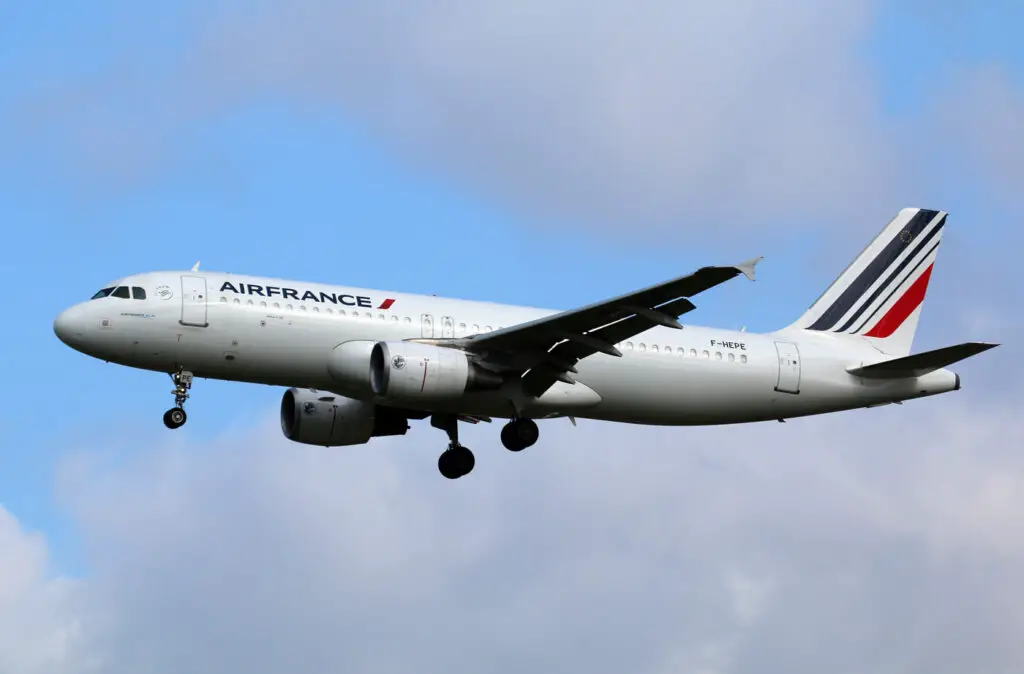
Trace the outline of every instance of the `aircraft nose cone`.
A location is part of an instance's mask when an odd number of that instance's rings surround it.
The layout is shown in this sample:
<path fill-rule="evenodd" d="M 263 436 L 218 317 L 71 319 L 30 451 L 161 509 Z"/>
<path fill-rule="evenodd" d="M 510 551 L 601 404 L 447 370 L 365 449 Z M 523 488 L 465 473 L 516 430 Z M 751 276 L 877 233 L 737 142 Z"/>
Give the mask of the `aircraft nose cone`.
<path fill-rule="evenodd" d="M 54 320 L 54 331 L 56 335 L 61 341 L 70 346 L 74 346 L 84 335 L 84 326 L 82 318 L 82 308 L 75 306 L 64 311 Z"/>

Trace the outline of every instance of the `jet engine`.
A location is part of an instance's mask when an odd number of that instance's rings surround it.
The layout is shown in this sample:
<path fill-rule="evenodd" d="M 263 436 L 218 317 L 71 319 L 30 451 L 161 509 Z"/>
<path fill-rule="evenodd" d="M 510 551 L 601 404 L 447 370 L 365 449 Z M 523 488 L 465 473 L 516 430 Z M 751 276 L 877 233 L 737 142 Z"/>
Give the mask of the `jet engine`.
<path fill-rule="evenodd" d="M 414 342 L 378 342 L 373 348 L 370 359 L 370 381 L 374 394 L 385 398 L 401 400 L 439 400 L 455 398 L 469 392 L 499 389 L 503 383 L 501 376 L 486 370 L 471 360 L 465 352 L 459 350 Z"/>
<path fill-rule="evenodd" d="M 281 423 L 283 434 L 290 440 L 305 444 L 324 446 L 341 446 L 365 444 L 373 437 L 405 434 L 409 428 L 406 417 L 397 411 L 370 403 L 311 389 L 291 388 L 284 393 L 281 405 Z"/>
<path fill-rule="evenodd" d="M 332 388 L 348 396 L 359 399 L 371 398 L 373 394 L 370 382 L 370 357 L 376 342 L 368 340 L 357 340 L 343 343 L 334 348 L 328 358 L 327 369 L 334 382 Z"/>

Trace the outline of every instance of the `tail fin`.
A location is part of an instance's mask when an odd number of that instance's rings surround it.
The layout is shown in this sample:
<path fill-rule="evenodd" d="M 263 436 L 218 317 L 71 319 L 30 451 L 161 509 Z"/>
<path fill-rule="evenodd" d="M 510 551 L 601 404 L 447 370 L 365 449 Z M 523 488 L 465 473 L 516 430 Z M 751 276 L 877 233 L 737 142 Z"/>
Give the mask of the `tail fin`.
<path fill-rule="evenodd" d="M 869 339 L 884 353 L 903 357 L 910 353 L 947 217 L 946 212 L 916 208 L 904 208 L 792 327 L 809 330 L 859 336 Z"/>

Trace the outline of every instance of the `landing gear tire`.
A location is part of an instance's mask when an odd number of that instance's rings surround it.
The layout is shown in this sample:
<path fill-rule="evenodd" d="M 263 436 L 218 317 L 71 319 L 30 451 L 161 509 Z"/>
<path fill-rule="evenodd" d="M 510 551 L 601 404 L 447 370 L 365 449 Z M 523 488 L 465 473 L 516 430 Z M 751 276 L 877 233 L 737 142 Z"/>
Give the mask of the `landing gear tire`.
<path fill-rule="evenodd" d="M 461 446 L 452 446 L 441 454 L 438 460 L 438 468 L 440 472 L 445 478 L 453 480 L 464 476 L 471 472 L 475 465 L 475 458 L 472 452 L 468 448 Z"/>
<path fill-rule="evenodd" d="M 185 370 L 179 370 L 178 372 L 169 374 L 176 388 L 171 392 L 175 398 L 175 406 L 165 413 L 163 419 L 164 424 L 170 429 L 175 429 L 179 428 L 187 422 L 187 416 L 183 408 L 186 401 L 189 397 L 189 391 L 192 385 L 194 377 L 192 372 Z"/>
<path fill-rule="evenodd" d="M 187 416 L 183 408 L 178 407 L 173 407 L 164 414 L 163 421 L 166 426 L 170 429 L 175 429 L 179 428 L 187 422 Z"/>
<path fill-rule="evenodd" d="M 510 451 L 516 452 L 521 451 L 535 444 L 539 438 L 539 429 L 535 421 L 531 419 L 514 419 L 504 426 L 501 432 L 501 440 L 504 447 Z"/>

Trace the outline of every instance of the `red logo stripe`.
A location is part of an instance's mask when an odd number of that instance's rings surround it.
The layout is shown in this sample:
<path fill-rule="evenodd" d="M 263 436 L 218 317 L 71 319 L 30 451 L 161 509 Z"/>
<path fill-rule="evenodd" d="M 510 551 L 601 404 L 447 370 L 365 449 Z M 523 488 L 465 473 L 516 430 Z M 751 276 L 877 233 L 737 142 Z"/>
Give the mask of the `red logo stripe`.
<path fill-rule="evenodd" d="M 394 304 L 395 300 L 390 298 L 384 301 L 378 308 L 381 310 L 386 310 L 390 308 Z"/>
<path fill-rule="evenodd" d="M 926 270 L 913 284 L 907 291 L 876 325 L 864 336 L 876 338 L 888 338 L 898 330 L 908 318 L 924 301 L 934 264 L 930 265 Z"/>

